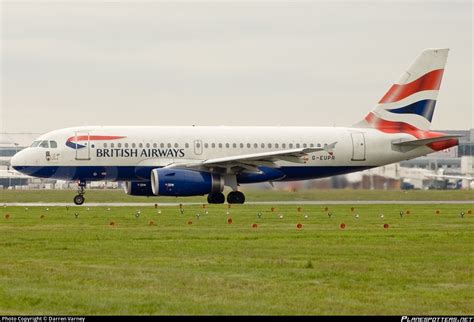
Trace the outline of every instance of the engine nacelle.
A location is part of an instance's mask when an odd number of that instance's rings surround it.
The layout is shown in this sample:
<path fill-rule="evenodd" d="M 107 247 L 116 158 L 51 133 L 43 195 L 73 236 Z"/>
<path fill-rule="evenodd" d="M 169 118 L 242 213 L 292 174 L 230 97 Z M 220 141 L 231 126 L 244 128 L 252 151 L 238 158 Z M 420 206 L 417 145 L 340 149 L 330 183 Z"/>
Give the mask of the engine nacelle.
<path fill-rule="evenodd" d="M 126 181 L 124 187 L 125 192 L 129 195 L 138 196 L 154 196 L 151 185 L 151 181 Z"/>
<path fill-rule="evenodd" d="M 222 192 L 224 188 L 224 179 L 219 175 L 201 171 L 178 169 L 168 169 L 162 168 L 152 170 L 151 175 L 151 187 L 154 195 L 169 196 L 188 196 L 203 195 L 218 192 Z"/>

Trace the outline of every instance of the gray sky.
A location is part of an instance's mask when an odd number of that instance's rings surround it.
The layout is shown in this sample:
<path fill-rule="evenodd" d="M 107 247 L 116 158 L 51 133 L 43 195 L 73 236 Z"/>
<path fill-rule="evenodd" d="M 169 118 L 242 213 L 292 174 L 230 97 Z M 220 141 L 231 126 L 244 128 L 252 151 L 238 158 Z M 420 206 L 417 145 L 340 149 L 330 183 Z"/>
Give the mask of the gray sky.
<path fill-rule="evenodd" d="M 436 129 L 466 129 L 474 127 L 473 94 L 472 5 L 471 1 L 337 2 L 207 2 L 172 3 L 168 2 L 112 2 L 78 1 L 18 3 L 2 1 L 1 6 L 1 114 L 0 131 L 17 132 L 41 132 L 71 126 L 92 124 L 115 125 L 264 125 L 349 126 L 362 119 L 389 87 L 424 48 L 447 47 L 451 49 L 432 125 Z"/>

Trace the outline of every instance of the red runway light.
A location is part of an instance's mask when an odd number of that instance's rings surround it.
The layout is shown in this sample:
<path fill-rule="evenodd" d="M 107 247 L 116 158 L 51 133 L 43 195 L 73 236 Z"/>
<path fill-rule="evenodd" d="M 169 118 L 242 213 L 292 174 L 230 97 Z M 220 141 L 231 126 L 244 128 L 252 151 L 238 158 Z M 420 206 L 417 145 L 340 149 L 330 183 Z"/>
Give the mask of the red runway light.
<path fill-rule="evenodd" d="M 228 218 L 227 221 L 228 224 L 232 224 L 233 221 L 232 218 Z"/>
<path fill-rule="evenodd" d="M 299 223 L 296 225 L 297 229 L 300 229 L 304 226 L 300 223 Z"/>
<path fill-rule="evenodd" d="M 253 225 L 252 223 L 252 228 L 257 228 L 258 226 L 255 222 Z"/>
<path fill-rule="evenodd" d="M 192 224 L 192 220 L 188 220 L 187 224 L 190 225 Z"/>
<path fill-rule="evenodd" d="M 388 229 L 389 227 L 389 225 L 387 224 L 385 224 L 383 225 L 384 229 Z"/>
<path fill-rule="evenodd" d="M 345 223 L 341 223 L 340 225 L 340 229 L 345 229 L 346 228 L 346 224 Z"/>

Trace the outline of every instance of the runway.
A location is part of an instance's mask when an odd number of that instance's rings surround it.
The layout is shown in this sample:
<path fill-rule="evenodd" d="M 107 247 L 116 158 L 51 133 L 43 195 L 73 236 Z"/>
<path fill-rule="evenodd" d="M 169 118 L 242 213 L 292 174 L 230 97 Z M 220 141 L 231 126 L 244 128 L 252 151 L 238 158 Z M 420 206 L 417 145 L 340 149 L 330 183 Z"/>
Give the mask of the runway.
<path fill-rule="evenodd" d="M 245 205 L 366 205 L 389 204 L 399 205 L 400 204 L 410 204 L 414 205 L 425 204 L 474 204 L 474 200 L 449 200 L 445 201 L 439 200 L 411 200 L 405 201 L 401 200 L 353 200 L 331 201 L 311 201 L 306 200 L 302 201 L 266 201 L 246 202 Z M 178 206 L 181 204 L 185 206 L 200 205 L 204 203 L 194 202 L 172 203 L 155 203 L 151 202 L 143 203 L 124 203 L 121 202 L 117 203 L 86 203 L 79 207 L 140 207 L 153 206 L 156 204 L 159 206 Z M 49 203 L 43 202 L 32 202 L 30 203 L 6 203 L 0 204 L 5 207 L 14 206 L 29 206 L 33 207 L 37 206 L 42 207 L 48 206 L 53 207 L 77 206 L 72 203 L 57 203 L 53 202 Z"/>

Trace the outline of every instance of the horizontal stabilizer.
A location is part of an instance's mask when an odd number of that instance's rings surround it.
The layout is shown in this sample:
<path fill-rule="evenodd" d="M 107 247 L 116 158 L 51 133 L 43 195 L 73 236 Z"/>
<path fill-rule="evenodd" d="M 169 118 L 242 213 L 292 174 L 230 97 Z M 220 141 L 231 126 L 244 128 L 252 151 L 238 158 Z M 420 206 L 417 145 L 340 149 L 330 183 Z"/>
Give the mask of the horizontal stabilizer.
<path fill-rule="evenodd" d="M 463 135 L 446 135 L 442 136 L 430 138 L 419 139 L 406 141 L 396 142 L 392 142 L 393 145 L 400 146 L 410 146 L 412 147 L 421 146 L 432 143 L 437 142 L 443 141 L 455 138 L 463 137 Z"/>

